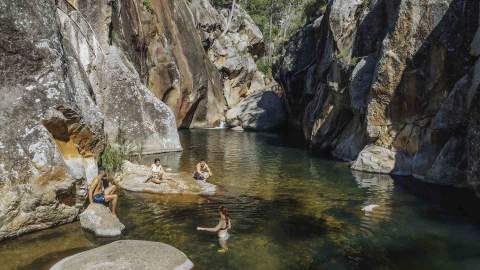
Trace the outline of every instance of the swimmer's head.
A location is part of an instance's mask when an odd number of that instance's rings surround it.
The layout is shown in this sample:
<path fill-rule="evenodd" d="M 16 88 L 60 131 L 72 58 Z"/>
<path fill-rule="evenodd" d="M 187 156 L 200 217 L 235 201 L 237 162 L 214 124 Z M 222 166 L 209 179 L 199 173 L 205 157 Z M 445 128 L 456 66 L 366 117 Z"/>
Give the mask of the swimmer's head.
<path fill-rule="evenodd" d="M 222 215 L 227 219 L 229 219 L 229 216 L 227 208 L 222 205 L 222 206 L 219 207 L 219 213 L 222 217 Z"/>

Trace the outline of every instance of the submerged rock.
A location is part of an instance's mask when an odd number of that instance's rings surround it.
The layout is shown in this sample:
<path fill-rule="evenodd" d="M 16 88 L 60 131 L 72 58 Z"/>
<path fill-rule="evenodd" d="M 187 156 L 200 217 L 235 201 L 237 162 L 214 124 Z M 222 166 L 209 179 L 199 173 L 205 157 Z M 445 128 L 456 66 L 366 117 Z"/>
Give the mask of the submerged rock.
<path fill-rule="evenodd" d="M 150 168 L 145 166 L 136 164 L 126 161 L 123 166 L 123 173 L 117 177 L 115 182 L 120 187 L 126 190 L 137 192 L 153 193 L 160 194 L 192 194 L 213 195 L 216 190 L 216 185 L 207 182 L 194 180 L 190 173 L 166 173 L 168 177 L 173 179 L 171 180 L 163 180 L 163 183 L 158 184 L 151 182 L 145 183 L 145 181 L 150 174 Z"/>
<path fill-rule="evenodd" d="M 193 264 L 183 252 L 169 245 L 163 243 L 157 242 L 133 240 L 121 240 L 100 247 L 76 254 L 63 259 L 50 268 L 50 270 L 83 270 L 87 269 L 106 270 L 116 269 L 129 270 L 188 270 L 193 268 Z"/>
<path fill-rule="evenodd" d="M 119 236 L 125 228 L 124 224 L 121 223 L 118 218 L 114 216 L 111 212 L 109 208 L 101 204 L 93 203 L 88 206 L 86 210 L 80 214 L 80 221 L 81 227 L 92 232 L 97 236 L 106 237 L 110 237 Z"/>

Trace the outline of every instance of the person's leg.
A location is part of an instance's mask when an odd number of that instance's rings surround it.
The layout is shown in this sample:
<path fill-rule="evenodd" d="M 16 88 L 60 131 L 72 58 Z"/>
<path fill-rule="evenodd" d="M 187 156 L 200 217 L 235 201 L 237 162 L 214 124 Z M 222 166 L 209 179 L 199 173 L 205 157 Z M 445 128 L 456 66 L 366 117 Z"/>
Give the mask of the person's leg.
<path fill-rule="evenodd" d="M 109 195 L 105 195 L 105 201 L 108 202 L 112 202 L 111 211 L 114 216 L 117 216 L 116 213 L 117 204 L 118 200 L 118 195 L 116 194 L 111 194 Z"/>
<path fill-rule="evenodd" d="M 163 182 L 159 179 L 157 178 L 152 178 L 151 182 L 156 183 L 154 184 L 159 184 Z"/>
<path fill-rule="evenodd" d="M 219 252 L 227 252 L 228 250 L 227 240 L 223 238 L 219 238 L 219 244 L 221 248 L 221 249 L 217 251 Z"/>

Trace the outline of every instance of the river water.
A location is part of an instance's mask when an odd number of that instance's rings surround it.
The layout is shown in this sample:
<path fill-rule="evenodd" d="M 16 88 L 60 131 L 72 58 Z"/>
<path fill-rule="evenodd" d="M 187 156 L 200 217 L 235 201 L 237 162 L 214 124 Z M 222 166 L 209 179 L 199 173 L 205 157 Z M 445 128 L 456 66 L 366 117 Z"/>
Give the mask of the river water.
<path fill-rule="evenodd" d="M 411 183 L 410 179 L 394 180 L 388 176 L 352 172 L 346 163 L 313 156 L 299 146 L 289 144 L 296 138 L 262 133 L 248 133 L 223 130 L 193 130 L 180 132 L 184 152 L 159 155 L 164 165 L 176 171 L 191 171 L 198 160 L 205 158 L 215 174 L 211 181 L 220 187 L 215 196 L 167 196 L 122 192 L 119 214 L 127 229 L 122 238 L 161 241 L 172 245 L 185 252 L 194 263 L 196 269 L 452 269 L 480 269 L 480 221 L 476 212 L 479 202 L 468 192 Z M 47 269 L 55 262 L 66 256 L 107 243 L 109 239 L 95 239 L 90 233 L 82 231 L 77 222 L 0 243 L 0 269 Z M 232 227 L 228 253 L 219 253 L 216 235 L 195 231 L 196 226 L 215 226 L 217 221 L 217 208 L 223 204 L 231 211 Z M 361 210 L 368 205 L 376 205 L 372 211 Z M 147 157 L 141 161 L 148 164 L 153 157 Z"/>

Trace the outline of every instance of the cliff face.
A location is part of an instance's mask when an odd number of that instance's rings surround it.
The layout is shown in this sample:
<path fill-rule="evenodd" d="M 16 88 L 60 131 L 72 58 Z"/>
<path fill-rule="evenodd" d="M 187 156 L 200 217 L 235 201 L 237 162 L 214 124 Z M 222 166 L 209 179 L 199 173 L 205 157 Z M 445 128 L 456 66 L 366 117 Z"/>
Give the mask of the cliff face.
<path fill-rule="evenodd" d="M 175 112 L 177 126 L 184 128 L 211 127 L 219 126 L 224 120 L 224 113 L 225 99 L 223 95 L 222 78 L 217 70 L 209 60 L 203 48 L 200 36 L 196 29 L 193 16 L 189 6 L 185 1 L 163 0 L 151 1 L 151 6 L 145 6 L 141 0 L 123 0 L 112 3 L 114 12 L 111 34 L 134 61 L 135 65 L 143 80 L 155 96 L 166 103 Z"/>
<path fill-rule="evenodd" d="M 473 40 L 479 24 L 479 5 L 478 1 L 456 0 L 443 1 L 401 0 L 390 1 L 382 0 L 351 0 L 345 1 L 331 0 L 324 14 L 306 26 L 290 39 L 284 50 L 284 54 L 274 67 L 276 80 L 284 87 L 289 114 L 289 123 L 293 128 L 301 129 L 314 150 L 328 152 L 341 159 L 353 161 L 352 168 L 357 170 L 404 175 L 412 175 L 424 181 L 446 185 L 462 186 L 478 184 L 478 165 L 475 157 L 478 153 L 478 146 L 475 142 L 478 136 L 478 100 L 473 100 L 479 91 L 478 36 Z"/>
<path fill-rule="evenodd" d="M 83 204 L 87 182 L 96 175 L 98 156 L 104 147 L 106 138 L 110 142 L 115 142 L 120 132 L 123 139 L 138 146 L 137 150 L 146 153 L 181 150 L 174 115 L 170 108 L 153 95 L 142 82 L 127 53 L 109 36 L 112 8 L 110 1 L 20 1 L 0 0 L 0 70 L 2 78 L 0 85 L 0 123 L 2 127 L 0 134 L 0 223 L 0 240 L 34 230 L 42 229 L 74 220 Z"/>
<path fill-rule="evenodd" d="M 272 130 L 281 127 L 285 121 L 285 111 L 281 99 L 277 96 L 279 88 L 277 84 L 256 68 L 256 61 L 265 54 L 264 38 L 260 30 L 246 11 L 237 5 L 234 9 L 232 19 L 227 29 L 226 23 L 230 13 L 231 9 L 216 8 L 207 0 L 192 0 L 190 5 L 196 26 L 199 32 L 203 46 L 211 62 L 221 75 L 224 101 L 225 119 L 227 125 L 231 127 L 241 126 L 245 129 L 260 130 Z"/>
<path fill-rule="evenodd" d="M 224 36 L 218 37 L 225 12 L 221 13 L 211 6 L 209 1 L 157 0 L 52 0 L 26 1 L 0 0 L 0 70 L 2 77 L 0 84 L 0 125 L 0 194 L 0 240 L 5 238 L 75 220 L 84 202 L 87 183 L 96 175 L 98 158 L 106 143 L 126 142 L 135 147 L 137 152 L 152 153 L 181 150 L 177 128 L 216 127 L 224 125 L 226 112 L 250 94 L 268 90 L 266 77 L 256 69 L 254 60 L 262 54 L 263 37 L 249 16 L 241 8 Z M 233 117 L 240 115 L 252 129 L 270 128 L 271 123 L 265 116 L 266 112 L 283 109 L 278 97 L 269 92 L 265 95 L 256 95 L 233 113 Z M 203 19 L 214 16 L 219 19 L 209 26 Z M 212 40 L 211 46 L 206 45 L 207 40 Z"/>

